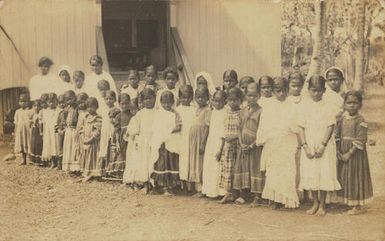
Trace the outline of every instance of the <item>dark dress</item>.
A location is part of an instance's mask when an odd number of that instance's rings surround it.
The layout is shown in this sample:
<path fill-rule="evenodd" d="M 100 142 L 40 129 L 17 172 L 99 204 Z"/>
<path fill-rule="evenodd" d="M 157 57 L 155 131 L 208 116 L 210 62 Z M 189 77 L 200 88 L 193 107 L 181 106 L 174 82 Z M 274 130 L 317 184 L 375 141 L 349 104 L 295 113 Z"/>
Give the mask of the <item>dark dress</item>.
<path fill-rule="evenodd" d="M 350 206 L 354 206 L 367 204 L 373 198 L 373 191 L 369 165 L 366 147 L 367 137 L 367 125 L 364 119 L 360 114 L 352 117 L 345 113 L 337 123 L 336 130 L 337 150 L 342 154 L 347 153 L 354 144 L 357 149 L 352 156 L 347 162 L 339 161 L 338 164 L 338 179 L 342 187 L 342 189 L 338 191 L 338 197 L 346 204 Z"/>
<path fill-rule="evenodd" d="M 31 141 L 30 158 L 33 163 L 39 163 L 41 160 L 43 141 L 42 131 L 40 128 L 39 114 L 34 114 L 31 121 L 32 121 L 31 126 Z"/>

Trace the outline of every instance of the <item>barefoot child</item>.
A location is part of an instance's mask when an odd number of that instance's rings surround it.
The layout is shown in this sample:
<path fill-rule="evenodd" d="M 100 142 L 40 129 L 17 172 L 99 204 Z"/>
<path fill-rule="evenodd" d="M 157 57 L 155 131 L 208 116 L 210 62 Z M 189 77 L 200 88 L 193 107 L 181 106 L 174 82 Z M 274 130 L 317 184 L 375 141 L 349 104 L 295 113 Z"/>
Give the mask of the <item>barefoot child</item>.
<path fill-rule="evenodd" d="M 341 188 L 337 178 L 336 161 L 336 146 L 333 135 L 334 126 L 336 121 L 334 109 L 327 100 L 322 99 L 325 91 L 325 79 L 321 76 L 314 76 L 310 77 L 308 88 L 310 97 L 304 101 L 299 121 L 301 144 L 303 149 L 300 166 L 300 180 L 299 189 L 310 191 L 313 198 L 313 207 L 307 211 L 307 214 L 326 215 L 325 205 L 326 193 L 329 191 L 336 191 Z"/>
<path fill-rule="evenodd" d="M 259 106 L 263 107 L 261 108 L 268 107 L 269 103 L 273 100 L 272 95 L 273 97 L 273 83 L 274 85 L 273 79 L 269 76 L 262 76 L 258 81 L 258 83 L 260 87 L 261 96 L 258 101 Z"/>
<path fill-rule="evenodd" d="M 74 159 L 76 163 L 79 163 L 80 167 L 80 172 L 84 172 L 84 158 L 82 158 L 83 150 L 83 141 L 81 138 L 80 128 L 87 113 L 86 99 L 87 100 L 88 99 L 88 95 L 86 93 L 82 92 L 82 93 L 78 94 L 76 98 L 77 109 L 78 115 L 78 121 L 76 126 L 75 143 L 75 154 Z"/>
<path fill-rule="evenodd" d="M 58 154 L 57 146 L 56 141 L 56 135 L 57 113 L 57 97 L 55 93 L 49 93 L 47 99 L 47 109 L 43 109 L 42 115 L 43 137 L 42 161 L 42 165 L 45 166 L 50 162 L 52 162 L 52 168 L 56 167 L 56 162 Z"/>
<path fill-rule="evenodd" d="M 20 165 L 27 165 L 27 156 L 29 152 L 30 136 L 30 122 L 33 112 L 29 108 L 29 96 L 26 94 L 20 94 L 19 99 L 19 106 L 20 108 L 16 110 L 14 119 L 15 129 L 15 143 L 14 150 L 15 154 L 21 156 L 21 160 Z"/>
<path fill-rule="evenodd" d="M 211 115 L 210 122 L 209 133 L 204 157 L 203 170 L 203 176 L 202 193 L 208 197 L 215 198 L 219 196 L 223 196 L 225 194 L 224 190 L 219 188 L 219 175 L 220 165 L 219 161 L 221 154 L 222 139 L 224 138 L 225 118 L 228 111 L 224 107 L 226 103 L 227 94 L 221 90 L 217 90 L 213 95 L 212 104 L 214 108 Z"/>
<path fill-rule="evenodd" d="M 373 197 L 373 189 L 366 147 L 367 135 L 367 124 L 362 116 L 360 115 L 359 110 L 362 106 L 362 95 L 356 91 L 350 91 L 346 93 L 344 104 L 345 113 L 337 123 L 336 131 L 338 164 L 338 173 L 339 181 L 342 187 L 340 191 L 338 191 L 338 196 L 342 199 L 343 203 L 352 208 L 347 213 L 352 215 L 359 214 L 363 212 L 362 206 L 370 203 Z"/>
<path fill-rule="evenodd" d="M 230 201 L 234 201 L 234 196 L 231 191 L 232 191 L 233 173 L 234 163 L 237 157 L 239 148 L 240 121 L 240 108 L 241 102 L 243 98 L 243 94 L 241 90 L 235 87 L 229 90 L 229 92 L 227 100 L 228 108 L 225 119 L 224 137 L 222 141 L 220 163 L 220 174 L 219 187 L 225 190 L 226 193 L 222 199 L 219 203 L 222 204 L 226 203 Z"/>
<path fill-rule="evenodd" d="M 261 196 L 264 185 L 264 173 L 260 171 L 260 165 L 261 147 L 256 146 L 256 136 L 260 120 L 261 108 L 257 103 L 259 96 L 259 86 L 254 82 L 250 82 L 245 91 L 247 104 L 240 112 L 240 135 L 239 139 L 240 143 L 240 150 L 234 165 L 233 189 L 239 192 L 239 197 L 234 201 L 238 204 L 245 204 L 246 192 L 250 191 L 250 192 L 255 193 L 255 200 L 253 204 L 258 205 L 261 203 Z"/>
<path fill-rule="evenodd" d="M 42 135 L 43 137 L 43 132 L 41 128 L 40 127 L 40 117 L 39 113 L 41 110 L 41 101 L 36 99 L 33 103 L 32 108 L 33 114 L 31 120 L 30 127 L 31 125 L 31 143 L 29 151 L 30 159 L 33 164 L 40 164 L 42 151 L 43 142 Z"/>
<path fill-rule="evenodd" d="M 59 95 L 58 100 L 58 105 L 54 116 L 55 122 L 56 120 L 55 127 L 55 136 L 56 152 L 57 154 L 53 160 L 52 167 L 53 168 L 57 167 L 57 169 L 62 170 L 63 147 L 64 143 L 64 139 L 66 123 L 67 113 L 66 108 L 65 110 L 66 105 L 65 96 L 63 95 Z"/>

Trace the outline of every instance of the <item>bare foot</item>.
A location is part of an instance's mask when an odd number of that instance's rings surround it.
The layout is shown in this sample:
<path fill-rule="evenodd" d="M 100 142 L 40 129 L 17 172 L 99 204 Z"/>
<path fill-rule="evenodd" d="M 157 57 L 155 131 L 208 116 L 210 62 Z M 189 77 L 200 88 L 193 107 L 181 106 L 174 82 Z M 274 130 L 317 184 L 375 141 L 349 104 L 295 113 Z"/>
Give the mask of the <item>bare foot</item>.
<path fill-rule="evenodd" d="M 241 197 L 237 198 L 234 202 L 239 205 L 241 205 L 245 204 L 246 201 Z"/>
<path fill-rule="evenodd" d="M 234 200 L 234 199 L 231 194 L 226 194 L 218 203 L 220 204 L 224 204 L 228 202 L 233 202 Z"/>
<path fill-rule="evenodd" d="M 90 176 L 86 176 L 88 177 L 83 177 L 85 178 L 81 181 L 84 183 L 88 182 L 93 178 Z"/>
<path fill-rule="evenodd" d="M 323 207 L 319 207 L 319 208 L 315 215 L 320 216 L 325 216 L 326 214 L 326 212 L 324 208 Z"/>
<path fill-rule="evenodd" d="M 165 190 L 163 194 L 165 196 L 173 196 L 173 195 L 169 190 Z"/>
<path fill-rule="evenodd" d="M 351 210 L 347 211 L 347 215 L 357 215 L 362 214 L 366 212 L 367 211 L 361 208 L 359 208 L 353 207 Z"/>
<path fill-rule="evenodd" d="M 200 192 L 197 192 L 197 193 L 193 195 L 193 197 L 198 198 L 203 198 L 205 195 Z"/>
<path fill-rule="evenodd" d="M 310 215 L 314 215 L 317 211 L 319 207 L 319 204 L 313 204 L 312 208 L 306 211 L 306 214 Z"/>

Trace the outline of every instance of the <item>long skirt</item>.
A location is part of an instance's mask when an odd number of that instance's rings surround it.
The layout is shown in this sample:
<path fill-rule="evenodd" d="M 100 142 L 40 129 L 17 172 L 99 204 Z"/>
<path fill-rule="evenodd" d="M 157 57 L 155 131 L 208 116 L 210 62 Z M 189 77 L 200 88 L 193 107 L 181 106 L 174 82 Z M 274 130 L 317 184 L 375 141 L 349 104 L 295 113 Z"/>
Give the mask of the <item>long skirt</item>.
<path fill-rule="evenodd" d="M 256 193 L 262 193 L 264 185 L 265 178 L 264 177 L 264 173 L 260 171 L 260 167 L 261 147 L 256 146 L 250 150 L 242 150 L 238 152 L 238 155 L 234 165 L 233 189 L 239 190 L 244 189 L 250 189 L 251 192 Z"/>
<path fill-rule="evenodd" d="M 29 151 L 30 135 L 30 131 L 27 125 L 19 125 L 21 126 L 17 126 L 17 128 L 15 131 L 15 140 L 14 151 L 16 154 L 19 153 L 26 153 L 26 155 Z"/>
<path fill-rule="evenodd" d="M 233 168 L 236 160 L 239 147 L 239 140 L 237 139 L 230 142 L 226 142 L 223 149 L 220 161 L 220 170 L 219 187 L 225 190 L 226 191 L 231 191 L 232 187 Z"/>
<path fill-rule="evenodd" d="M 39 128 L 33 127 L 31 129 L 31 141 L 29 153 L 30 155 L 30 160 L 35 163 L 37 163 L 41 161 L 42 149 L 43 143 L 43 139 Z"/>
<path fill-rule="evenodd" d="M 98 177 L 102 175 L 103 171 L 102 170 L 102 164 L 100 160 L 102 160 L 98 157 L 99 147 L 99 142 L 95 142 L 89 145 L 84 145 L 84 152 L 83 157 L 84 155 L 84 162 L 83 160 L 84 165 L 83 176 L 87 177 L 88 176 Z"/>
<path fill-rule="evenodd" d="M 63 150 L 62 169 L 65 171 L 80 171 L 80 164 L 79 160 L 76 160 L 75 157 L 76 144 L 75 142 L 76 130 L 73 128 L 66 128 L 64 137 Z"/>
<path fill-rule="evenodd" d="M 156 186 L 171 187 L 176 187 L 179 183 L 179 158 L 178 154 L 172 153 L 166 150 L 164 142 L 159 149 L 159 155 L 158 159 L 154 164 L 154 170 L 150 177 L 154 180 Z"/>

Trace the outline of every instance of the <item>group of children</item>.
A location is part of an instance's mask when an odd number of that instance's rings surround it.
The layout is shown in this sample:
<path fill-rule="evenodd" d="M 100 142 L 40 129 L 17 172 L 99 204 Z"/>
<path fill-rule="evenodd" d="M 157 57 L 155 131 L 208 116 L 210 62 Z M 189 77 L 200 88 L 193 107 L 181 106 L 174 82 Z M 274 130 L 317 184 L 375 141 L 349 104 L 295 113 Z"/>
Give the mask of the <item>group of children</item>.
<path fill-rule="evenodd" d="M 263 76 L 257 81 L 247 75 L 238 82 L 237 72 L 228 69 L 223 75 L 223 85 L 216 88 L 209 74 L 204 72 L 197 74 L 194 85 L 178 85 L 178 72 L 169 66 L 163 73 L 166 87 L 162 88 L 156 83 L 157 72 L 152 65 L 145 69 L 146 84 L 140 88 L 139 73 L 134 70 L 130 71 L 127 85 L 122 86 L 119 96 L 111 90 L 108 81 L 101 80 L 96 84 L 100 95 L 90 98 L 87 93 L 70 90 L 59 96 L 53 93 L 43 94 L 39 100 L 33 101 L 31 109 L 28 94 L 21 94 L 19 101 L 20 108 L 15 112 L 15 152 L 22 154 L 22 164 L 26 164 L 27 157 L 34 163 L 59 169 L 83 176 L 85 182 L 95 178 L 106 177 L 122 179 L 124 185 L 150 192 L 172 195 L 178 190 L 200 197 L 221 198 L 219 203 L 235 202 L 243 205 L 251 194 L 254 198 L 252 205 L 262 205 L 267 199 L 273 209 L 282 207 L 297 208 L 303 196 L 313 199 L 313 206 L 306 213 L 324 215 L 326 199 L 336 198 L 353 208 L 348 212 L 353 215 L 363 211 L 360 207 L 372 199 L 373 192 L 365 144 L 367 140 L 367 124 L 359 112 L 362 105 L 362 95 L 355 91 L 340 93 L 344 82 L 342 70 L 335 68 L 328 69 L 325 77 L 313 76 L 307 81 L 299 74 L 293 73 L 288 78 Z"/>

